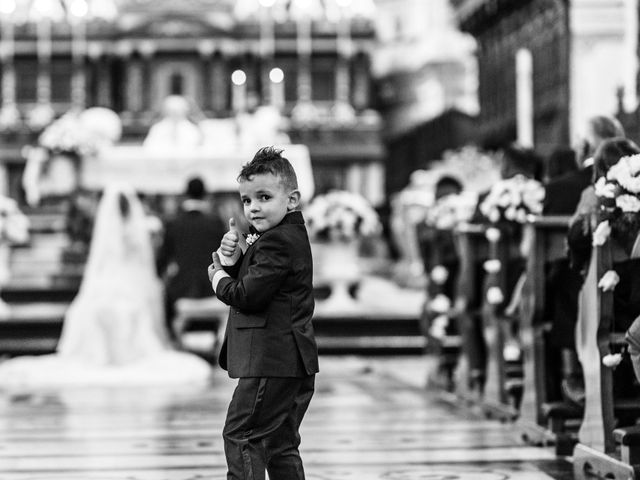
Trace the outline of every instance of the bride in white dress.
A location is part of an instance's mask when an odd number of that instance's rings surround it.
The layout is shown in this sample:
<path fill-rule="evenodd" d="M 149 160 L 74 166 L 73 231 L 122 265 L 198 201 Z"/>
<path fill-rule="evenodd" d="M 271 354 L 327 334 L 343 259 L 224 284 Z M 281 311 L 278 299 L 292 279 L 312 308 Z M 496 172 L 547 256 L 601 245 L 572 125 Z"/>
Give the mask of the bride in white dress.
<path fill-rule="evenodd" d="M 164 326 L 161 283 L 155 272 L 152 244 L 143 208 L 133 189 L 125 185 L 113 185 L 106 188 L 98 209 L 89 255 L 79 292 L 67 310 L 56 354 L 37 357 L 17 357 L 0 364 L 0 389 L 62 385 L 104 385 L 113 384 L 156 385 L 160 384 L 206 382 L 211 374 L 211 366 L 200 357 L 171 349 Z"/>

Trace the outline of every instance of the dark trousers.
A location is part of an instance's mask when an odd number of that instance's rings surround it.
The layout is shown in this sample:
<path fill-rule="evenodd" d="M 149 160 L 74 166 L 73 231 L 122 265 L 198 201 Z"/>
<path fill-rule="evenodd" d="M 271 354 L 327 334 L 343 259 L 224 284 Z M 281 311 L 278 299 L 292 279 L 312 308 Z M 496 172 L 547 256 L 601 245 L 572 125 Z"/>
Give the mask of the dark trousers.
<path fill-rule="evenodd" d="M 265 480 L 265 469 L 269 474 L 270 480 L 304 480 L 305 476 L 302 462 L 298 449 L 300 442 L 299 428 L 314 391 L 315 375 L 302 378 L 284 378 L 278 377 L 240 378 L 230 403 L 223 432 L 225 452 L 228 469 L 227 480 Z"/>

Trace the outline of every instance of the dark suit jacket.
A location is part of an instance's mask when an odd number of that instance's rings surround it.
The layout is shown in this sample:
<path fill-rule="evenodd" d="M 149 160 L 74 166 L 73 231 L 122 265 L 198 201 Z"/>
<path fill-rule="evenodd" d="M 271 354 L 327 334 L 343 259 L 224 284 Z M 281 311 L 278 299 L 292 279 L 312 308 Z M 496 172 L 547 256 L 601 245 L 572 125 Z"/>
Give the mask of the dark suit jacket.
<path fill-rule="evenodd" d="M 197 210 L 181 211 L 177 216 L 166 223 L 163 241 L 157 256 L 157 266 L 159 274 L 163 275 L 172 262 L 177 263 L 178 271 L 167 279 L 167 297 L 173 301 L 179 298 L 201 298 L 213 295 L 206 268 L 211 262 L 211 252 L 217 249 L 226 230 L 226 225 L 216 216 Z"/>
<path fill-rule="evenodd" d="M 587 167 L 578 171 L 570 172 L 555 179 L 548 183 L 545 187 L 545 197 L 543 207 L 543 215 L 572 215 L 575 211 L 580 199 L 582 191 L 591 184 L 593 167 Z"/>
<path fill-rule="evenodd" d="M 225 337 L 219 358 L 220 366 L 228 371 L 231 378 L 252 377 L 302 377 L 316 373 L 318 369 L 318 356 L 312 320 L 314 305 L 312 278 L 312 258 L 309 240 L 302 214 L 298 211 L 287 214 L 279 225 L 263 233 L 257 241 L 250 246 L 234 268 L 226 268 L 231 277 L 222 278 L 218 283 L 216 293 L 219 299 L 231 307 Z"/>

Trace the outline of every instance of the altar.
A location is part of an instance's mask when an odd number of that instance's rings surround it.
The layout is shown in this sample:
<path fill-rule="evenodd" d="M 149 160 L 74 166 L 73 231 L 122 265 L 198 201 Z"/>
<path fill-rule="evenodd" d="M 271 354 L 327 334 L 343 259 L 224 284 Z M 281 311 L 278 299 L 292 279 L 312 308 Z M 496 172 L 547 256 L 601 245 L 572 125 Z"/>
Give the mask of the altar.
<path fill-rule="evenodd" d="M 104 149 L 96 156 L 83 159 L 80 171 L 80 184 L 85 188 L 92 190 L 101 190 L 108 184 L 114 182 L 128 182 L 140 193 L 149 194 L 175 195 L 182 193 L 189 178 L 196 176 L 202 178 L 209 192 L 237 192 L 237 177 L 242 166 L 253 158 L 256 149 L 243 148 L 224 150 L 209 148 L 205 146 L 189 149 L 168 148 L 162 150 L 148 149 L 141 145 L 117 144 Z M 292 164 L 297 174 L 299 187 L 303 201 L 308 202 L 314 194 L 314 182 L 309 151 L 305 145 L 276 145 L 283 150 L 283 154 Z"/>

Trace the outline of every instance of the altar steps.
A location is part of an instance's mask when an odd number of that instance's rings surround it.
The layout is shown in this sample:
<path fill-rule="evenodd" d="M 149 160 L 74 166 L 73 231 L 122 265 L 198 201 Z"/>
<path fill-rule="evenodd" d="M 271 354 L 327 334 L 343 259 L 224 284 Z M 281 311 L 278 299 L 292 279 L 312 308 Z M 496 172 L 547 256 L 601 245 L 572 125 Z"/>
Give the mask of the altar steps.
<path fill-rule="evenodd" d="M 82 277 L 86 254 L 69 248 L 70 243 L 66 231 L 65 213 L 58 207 L 49 206 L 25 211 L 31 220 L 30 229 L 31 236 L 28 245 L 13 247 L 10 264 L 12 273 L 10 281 L 0 292 L 1 298 L 12 306 L 12 316 L 0 320 L 0 354 L 39 354 L 54 352 L 60 334 L 65 310 L 76 294 Z M 383 311 L 372 309 L 360 311 L 323 309 L 323 301 L 327 295 L 326 288 L 319 287 L 316 293 L 317 305 L 314 323 L 320 351 L 324 354 L 410 355 L 424 353 L 425 339 L 420 330 L 418 316 L 388 308 Z"/>
<path fill-rule="evenodd" d="M 390 313 L 374 314 L 357 314 L 353 312 L 343 314 L 335 313 L 330 315 L 320 312 L 314 316 L 314 326 L 317 337 L 318 346 L 321 353 L 335 355 L 350 354 L 373 355 L 415 355 L 424 353 L 426 345 L 426 339 L 420 330 L 418 317 Z"/>
<path fill-rule="evenodd" d="M 313 319 L 320 353 L 328 355 L 348 354 L 361 355 L 417 355 L 424 353 L 425 339 L 420 332 L 417 319 L 387 316 L 318 316 Z M 8 318 L 0 319 L 0 355 L 41 354 L 54 352 L 62 329 L 64 315 L 68 303 L 45 301 L 11 303 L 11 314 Z M 16 291 L 5 292 L 4 297 L 23 299 Z M 55 294 L 62 295 L 62 292 L 52 292 L 51 297 Z"/>
<path fill-rule="evenodd" d="M 64 210 L 58 206 L 45 206 L 24 210 L 30 221 L 30 238 L 26 244 L 12 247 L 10 261 L 11 277 L 7 285 L 3 286 L 1 295 L 4 300 L 11 303 L 42 302 L 70 302 L 77 292 L 84 268 L 85 258 L 84 254 L 74 256 L 69 250 L 70 242 L 66 231 L 67 225 Z"/>

